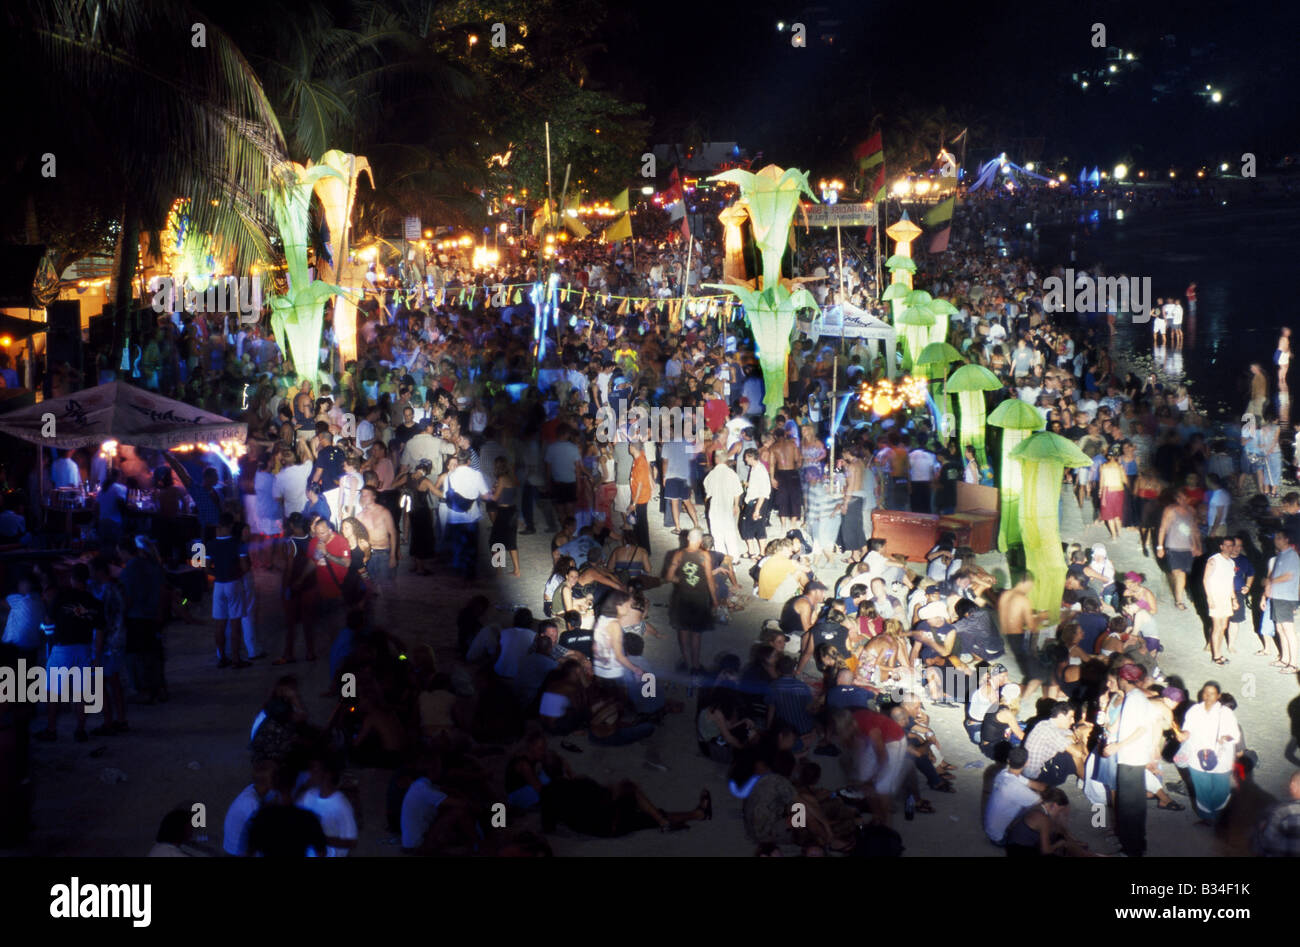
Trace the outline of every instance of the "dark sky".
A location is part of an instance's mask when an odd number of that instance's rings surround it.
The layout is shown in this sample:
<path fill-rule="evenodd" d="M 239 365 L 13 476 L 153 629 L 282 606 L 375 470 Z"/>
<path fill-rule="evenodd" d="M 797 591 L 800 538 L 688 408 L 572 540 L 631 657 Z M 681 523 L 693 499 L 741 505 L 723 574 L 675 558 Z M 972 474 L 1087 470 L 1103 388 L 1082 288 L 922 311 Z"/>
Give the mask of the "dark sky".
<path fill-rule="evenodd" d="M 658 141 L 676 140 L 694 122 L 707 140 L 737 140 L 785 163 L 842 161 L 878 114 L 887 137 L 891 126 L 941 106 L 953 117 L 980 129 L 971 147 L 1012 152 L 1041 137 L 1043 158 L 1107 164 L 1123 159 L 1188 164 L 1234 159 L 1244 150 L 1272 156 L 1300 149 L 1296 84 L 1300 14 L 1292 4 L 1091 0 L 1083 2 L 885 3 L 860 0 L 823 0 L 815 3 L 775 0 L 670 0 L 654 4 L 610 4 L 607 52 L 594 63 L 599 82 L 648 106 Z M 1092 47 L 1092 23 L 1105 25 L 1107 46 L 1134 52 L 1137 60 L 1083 89 L 1070 75 L 1080 70 L 1108 70 L 1107 50 Z M 777 31 L 776 23 L 805 21 L 809 34 L 806 48 L 792 48 L 789 32 Z M 1222 90 L 1223 101 L 1212 107 L 1203 91 L 1207 82 Z M 818 40 L 819 25 L 835 33 L 833 45 Z"/>

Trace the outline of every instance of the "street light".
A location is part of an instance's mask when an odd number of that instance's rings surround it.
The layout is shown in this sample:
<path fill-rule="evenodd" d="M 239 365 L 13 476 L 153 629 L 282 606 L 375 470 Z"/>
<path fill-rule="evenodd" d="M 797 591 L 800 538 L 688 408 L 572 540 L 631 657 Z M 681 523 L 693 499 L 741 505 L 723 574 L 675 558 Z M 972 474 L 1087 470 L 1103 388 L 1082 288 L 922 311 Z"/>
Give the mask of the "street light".
<path fill-rule="evenodd" d="M 1117 181 L 1127 178 L 1128 174 L 1128 169 L 1126 165 L 1121 163 L 1116 165 L 1113 172 L 1113 176 Z"/>
<path fill-rule="evenodd" d="M 1222 100 L 1222 93 L 1216 90 L 1212 92 L 1210 99 L 1214 103 L 1220 103 Z"/>

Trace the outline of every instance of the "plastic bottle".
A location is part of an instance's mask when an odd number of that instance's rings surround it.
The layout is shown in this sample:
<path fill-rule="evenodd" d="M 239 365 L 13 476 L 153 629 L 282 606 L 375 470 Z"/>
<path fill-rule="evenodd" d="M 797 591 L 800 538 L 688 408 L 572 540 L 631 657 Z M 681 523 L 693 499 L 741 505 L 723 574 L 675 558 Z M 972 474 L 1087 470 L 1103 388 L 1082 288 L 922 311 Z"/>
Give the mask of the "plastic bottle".
<path fill-rule="evenodd" d="M 906 799 L 904 807 L 904 817 L 906 821 L 913 821 L 915 813 L 915 798 L 913 794 L 909 793 Z"/>

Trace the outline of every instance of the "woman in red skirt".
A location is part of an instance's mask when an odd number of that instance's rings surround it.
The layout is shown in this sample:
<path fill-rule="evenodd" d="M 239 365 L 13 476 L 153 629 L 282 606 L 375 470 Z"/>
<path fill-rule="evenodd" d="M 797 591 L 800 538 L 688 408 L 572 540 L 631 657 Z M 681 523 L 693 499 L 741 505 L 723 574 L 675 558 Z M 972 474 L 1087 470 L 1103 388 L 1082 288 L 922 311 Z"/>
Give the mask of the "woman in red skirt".
<path fill-rule="evenodd" d="M 1112 537 L 1118 539 L 1120 535 L 1128 479 L 1120 459 L 1121 453 L 1118 446 L 1113 446 L 1099 472 L 1100 519 L 1104 522 Z"/>

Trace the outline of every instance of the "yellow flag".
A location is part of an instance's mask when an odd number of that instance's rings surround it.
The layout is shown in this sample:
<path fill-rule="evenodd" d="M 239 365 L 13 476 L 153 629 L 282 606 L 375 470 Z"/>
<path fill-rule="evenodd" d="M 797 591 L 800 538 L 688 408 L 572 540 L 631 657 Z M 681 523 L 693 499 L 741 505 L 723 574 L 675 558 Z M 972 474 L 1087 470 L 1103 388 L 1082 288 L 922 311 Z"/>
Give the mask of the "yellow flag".
<path fill-rule="evenodd" d="M 615 197 L 611 203 L 612 209 L 625 213 L 629 211 L 629 189 L 624 189 L 619 195 Z"/>
<path fill-rule="evenodd" d="M 513 298 L 513 302 L 516 306 L 522 302 L 522 290 L 516 290 Z"/>
<path fill-rule="evenodd" d="M 604 230 L 603 239 L 608 242 L 631 239 L 633 235 L 632 230 L 629 213 L 625 213 Z"/>
<path fill-rule="evenodd" d="M 532 227 L 532 232 L 534 236 L 540 235 L 554 215 L 554 207 L 549 199 L 544 201 L 542 206 L 538 211 L 534 219 Z"/>
<path fill-rule="evenodd" d="M 626 315 L 628 311 L 629 298 L 624 297 L 622 302 L 617 309 L 617 315 Z"/>
<path fill-rule="evenodd" d="M 588 294 L 588 290 L 584 287 L 579 303 L 579 307 L 580 309 L 585 306 Z"/>
<path fill-rule="evenodd" d="M 564 222 L 567 229 L 578 239 L 582 239 L 590 235 L 590 230 L 578 219 L 574 217 L 570 217 L 566 214 L 564 217 Z"/>

